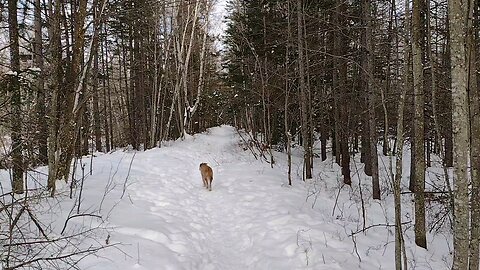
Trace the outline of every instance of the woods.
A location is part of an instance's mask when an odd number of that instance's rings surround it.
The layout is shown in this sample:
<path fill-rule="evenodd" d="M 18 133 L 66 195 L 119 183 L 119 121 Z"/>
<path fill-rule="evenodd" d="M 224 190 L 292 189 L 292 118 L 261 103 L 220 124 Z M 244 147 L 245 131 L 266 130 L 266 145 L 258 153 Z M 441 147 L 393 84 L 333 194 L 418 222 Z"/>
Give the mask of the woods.
<path fill-rule="evenodd" d="M 11 63 L 5 66 L 11 67 L 12 74 L 30 74 L 20 86 L 14 81 L 20 78 L 13 76 L 10 84 L 12 119 L 12 140 L 19 147 L 13 147 L 15 179 L 21 178 L 21 169 L 49 163 L 49 189 L 55 194 L 55 180 L 68 179 L 72 159 L 89 153 L 92 140 L 97 151 L 108 152 L 113 149 L 130 145 L 136 150 L 156 147 L 158 142 L 202 130 L 214 120 L 207 123 L 198 116 L 201 97 L 207 100 L 218 80 L 213 75 L 216 70 L 216 60 L 212 36 L 208 35 L 209 24 L 208 15 L 213 4 L 209 1 L 182 2 L 166 1 L 155 3 L 153 8 L 147 2 L 73 1 L 51 1 L 47 3 L 25 3 L 9 2 L 9 27 Z M 24 166 L 21 161 L 25 139 L 21 143 L 20 133 L 30 129 L 36 130 L 34 137 L 28 143 L 32 150 Z M 20 104 L 20 95 L 31 103 L 27 106 L 35 109 L 27 118 L 24 126 L 19 121 L 25 114 L 27 104 Z M 16 22 L 17 16 L 23 22 L 20 31 Z M 18 52 L 19 30 L 22 51 Z M 20 68 L 20 55 L 26 59 Z"/>
<path fill-rule="evenodd" d="M 56 197 L 58 181 L 70 182 L 72 190 L 81 188 L 80 176 L 75 175 L 77 160 L 97 152 L 111 153 L 119 149 L 142 151 L 163 146 L 168 141 L 187 138 L 212 126 L 228 124 L 246 132 L 252 153 L 275 170 L 278 153 L 286 153 L 288 160 L 288 185 L 295 185 L 295 178 L 308 182 L 320 177 L 315 165 L 331 157 L 341 173 L 339 190 L 357 191 L 359 174 L 366 175 L 371 188 L 362 200 L 381 201 L 393 193 L 395 202 L 395 269 L 407 269 L 401 199 L 409 195 L 414 202 L 414 232 L 416 245 L 428 250 L 430 234 L 441 227 L 451 230 L 453 237 L 452 269 L 479 269 L 480 205 L 480 5 L 478 0 L 346 1 L 285 0 L 227 0 L 226 32 L 221 37 L 213 33 L 213 9 L 219 2 L 212 0 L 160 0 L 52 0 L 46 1 L 0 0 L 0 132 L 9 139 L 0 158 L 1 167 L 10 170 L 11 197 L 29 196 L 28 176 L 40 166 L 48 166 L 48 180 L 43 184 L 50 197 Z M 297 172 L 292 166 L 292 156 L 299 147 L 304 165 Z M 440 213 L 429 213 L 432 205 L 439 205 Z M 391 164 L 382 164 L 382 157 L 390 158 Z M 443 172 L 433 176 L 435 167 Z M 389 178 L 382 172 L 391 169 Z M 23 204 L 17 200 L 8 206 Z M 407 161 L 409 168 L 401 167 Z"/>
<path fill-rule="evenodd" d="M 273 135 L 263 137 L 263 143 L 281 148 L 291 140 L 285 130 L 292 130 L 293 139 L 305 148 L 304 176 L 311 179 L 309 148 L 324 151 L 326 138 L 331 139 L 331 151 L 342 171 L 344 184 L 352 185 L 352 162 L 360 151 L 364 171 L 372 180 L 372 199 L 381 199 L 385 192 L 380 190 L 379 177 L 378 155 L 389 156 L 394 154 L 401 164 L 404 144 L 412 153 L 409 186 L 415 201 L 415 244 L 428 249 L 428 231 L 444 221 L 427 221 L 426 206 L 436 200 L 434 193 L 444 194 L 453 204 L 444 205 L 453 216 L 452 228 L 455 236 L 455 256 L 453 269 L 478 269 L 477 218 L 469 217 L 476 212 L 478 196 L 476 188 L 478 160 L 476 160 L 478 143 L 478 71 L 479 64 L 476 52 L 478 48 L 478 1 L 415 1 L 410 2 L 386 1 L 266 1 L 229 1 L 233 10 L 227 30 L 226 78 L 232 92 L 248 101 L 245 107 L 231 103 L 238 124 L 249 131 Z M 396 232 L 401 232 L 400 192 L 405 193 L 401 183 L 402 167 L 397 164 L 395 181 L 392 186 L 397 206 Z M 444 168 L 444 184 L 434 185 L 428 181 L 426 171 L 433 166 Z M 251 122 L 243 111 L 254 111 L 259 122 L 267 116 L 273 123 L 267 130 L 259 123 Z M 402 235 L 396 235 L 397 248 L 397 269 L 405 268 L 402 263 Z M 256 76 L 263 76 L 262 86 L 267 88 L 268 97 L 257 94 Z M 258 63 L 268 63 L 269 68 L 262 72 L 258 68 Z M 442 158 L 442 163 L 434 165 L 433 156 Z M 299 22 L 295 25 L 290 22 L 296 17 Z M 266 31 L 271 34 L 266 37 L 259 34 Z M 267 108 L 257 105 L 267 102 Z M 318 158 L 320 154 L 310 153 Z M 453 171 L 453 180 L 449 175 Z"/>

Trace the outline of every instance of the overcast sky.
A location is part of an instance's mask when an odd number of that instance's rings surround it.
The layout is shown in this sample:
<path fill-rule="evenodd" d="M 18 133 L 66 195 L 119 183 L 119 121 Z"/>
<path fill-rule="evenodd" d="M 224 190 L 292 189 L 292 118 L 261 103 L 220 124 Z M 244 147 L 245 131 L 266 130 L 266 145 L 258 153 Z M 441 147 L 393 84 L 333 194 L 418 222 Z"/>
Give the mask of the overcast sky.
<path fill-rule="evenodd" d="M 225 17 L 228 13 L 227 9 L 226 11 L 226 6 L 227 0 L 215 0 L 212 15 L 211 31 L 215 36 L 219 36 L 221 39 L 226 28 L 226 25 L 224 21 Z M 217 48 L 222 50 L 222 47 L 221 40 L 216 42 Z"/>

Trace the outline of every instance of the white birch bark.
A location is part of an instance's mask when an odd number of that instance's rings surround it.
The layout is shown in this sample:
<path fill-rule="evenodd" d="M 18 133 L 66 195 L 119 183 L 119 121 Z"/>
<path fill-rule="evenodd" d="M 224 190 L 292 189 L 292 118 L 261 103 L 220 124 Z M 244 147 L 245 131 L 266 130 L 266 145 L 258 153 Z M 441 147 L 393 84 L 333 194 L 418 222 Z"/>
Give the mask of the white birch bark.
<path fill-rule="evenodd" d="M 469 132 L 468 128 L 469 122 L 467 83 L 467 73 L 465 47 L 465 35 L 467 8 L 467 2 L 458 0 L 449 0 L 448 4 L 450 35 L 452 90 L 453 138 L 454 164 L 454 233 L 453 237 L 454 245 L 454 254 L 452 270 L 463 270 L 468 269 L 469 243 L 469 221 L 468 174 L 469 140 Z"/>

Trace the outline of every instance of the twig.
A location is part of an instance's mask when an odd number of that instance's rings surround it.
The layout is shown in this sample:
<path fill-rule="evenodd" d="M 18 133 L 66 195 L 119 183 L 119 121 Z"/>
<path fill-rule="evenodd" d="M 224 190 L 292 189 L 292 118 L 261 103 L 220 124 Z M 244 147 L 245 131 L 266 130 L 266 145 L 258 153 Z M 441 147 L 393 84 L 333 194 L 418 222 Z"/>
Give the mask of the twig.
<path fill-rule="evenodd" d="M 137 241 L 137 262 L 140 266 L 140 251 L 139 244 Z"/>
<path fill-rule="evenodd" d="M 253 155 L 255 158 L 255 159 L 259 160 L 258 159 L 257 155 L 253 149 L 241 134 L 239 130 L 237 128 L 236 130 L 240 137 L 243 141 L 244 143 Z"/>
<path fill-rule="evenodd" d="M 386 223 L 388 224 L 374 224 L 366 227 L 366 228 L 353 232 L 349 235 L 347 236 L 352 237 L 355 235 L 359 233 L 364 232 L 369 229 L 371 228 L 378 227 L 393 227 L 397 225 L 393 224 L 390 224 Z M 413 221 L 406 221 L 408 222 L 403 222 L 402 225 L 410 224 Z"/>
<path fill-rule="evenodd" d="M 4 270 L 11 270 L 19 268 L 41 261 L 53 261 L 58 260 L 67 259 L 71 257 L 76 256 L 83 254 L 94 253 L 102 249 L 104 249 L 114 245 L 110 245 L 108 246 L 103 246 L 94 248 L 90 248 L 86 250 L 79 251 L 74 253 L 64 255 L 55 257 L 37 258 L 33 259 L 29 261 L 26 261 L 11 267 L 4 268 Z"/>
<path fill-rule="evenodd" d="M 120 198 L 121 199 L 123 199 L 123 197 L 126 191 L 128 178 L 130 174 L 132 165 L 133 163 L 133 161 L 136 155 L 136 153 L 135 151 L 130 162 L 129 167 L 126 178 L 125 179 L 123 186 L 122 194 Z"/>
<path fill-rule="evenodd" d="M 336 197 L 334 206 L 332 212 L 332 216 L 334 216 L 336 206 L 337 206 L 339 195 L 341 191 L 341 190 L 345 184 L 343 183 L 338 192 Z"/>
<path fill-rule="evenodd" d="M 80 208 L 82 200 L 83 189 L 84 185 L 85 173 L 85 163 L 84 165 L 80 159 L 80 163 L 82 172 L 81 184 L 79 193 L 77 209 L 77 214 L 81 213 L 80 212 Z"/>
<path fill-rule="evenodd" d="M 87 216 L 93 217 L 97 217 L 97 218 L 101 219 L 103 218 L 99 215 L 93 214 L 89 214 L 85 213 L 83 214 L 78 214 L 70 216 L 67 218 L 62 229 L 61 233 L 63 236 L 63 232 L 64 233 L 67 226 L 69 220 L 73 218 Z"/>
<path fill-rule="evenodd" d="M 24 242 L 12 243 L 3 244 L 2 246 L 5 247 L 10 247 L 25 246 L 29 246 L 48 243 L 53 243 L 77 237 L 96 230 L 93 228 L 91 229 L 66 236 L 52 239 L 44 240 L 40 240 Z"/>
<path fill-rule="evenodd" d="M 362 260 L 358 252 L 358 250 L 355 236 L 353 234 L 353 230 L 352 233 L 352 239 L 354 246 L 354 250 L 359 260 L 359 262 L 362 262 Z"/>
<path fill-rule="evenodd" d="M 105 187 L 105 190 L 100 203 L 99 206 L 99 212 L 102 210 L 103 204 L 108 193 L 113 190 L 115 189 L 116 185 L 114 185 L 114 179 L 118 172 L 120 165 L 123 160 L 125 156 L 125 153 L 121 158 L 119 162 L 118 162 L 115 170 L 112 176 L 112 167 L 110 167 L 110 170 L 109 179 Z M 112 187 L 111 187 L 112 185 L 114 186 Z"/>
<path fill-rule="evenodd" d="M 16 216 L 15 219 L 13 219 L 12 223 L 10 225 L 10 230 L 12 231 L 14 227 L 15 227 L 24 211 L 26 210 L 26 206 L 24 205 L 23 205 L 19 212 Z M 12 206 L 13 208 L 13 203 Z M 13 212 L 12 213 L 13 215 Z"/>
<path fill-rule="evenodd" d="M 90 164 L 89 173 L 92 177 L 93 173 L 93 158 L 94 156 L 93 149 L 91 155 L 90 160 Z"/>
<path fill-rule="evenodd" d="M 427 194 L 449 194 L 450 196 L 450 192 L 448 191 L 425 191 L 422 193 Z M 414 192 L 408 191 L 404 191 L 399 194 L 403 195 L 410 194 L 414 194 Z"/>
<path fill-rule="evenodd" d="M 362 179 L 359 173 L 359 170 L 355 161 L 355 155 L 353 155 L 354 164 L 356 172 L 358 178 L 358 182 L 359 192 L 361 204 L 362 213 L 363 229 L 365 229 L 366 225 L 366 215 L 365 202 L 363 196 L 362 182 L 361 179 Z"/>
<path fill-rule="evenodd" d="M 48 236 L 47 235 L 43 229 L 40 223 L 35 217 L 31 211 L 26 207 L 24 208 L 28 211 L 27 212 L 34 223 L 41 233 L 45 238 L 46 239 L 48 240 Z"/>

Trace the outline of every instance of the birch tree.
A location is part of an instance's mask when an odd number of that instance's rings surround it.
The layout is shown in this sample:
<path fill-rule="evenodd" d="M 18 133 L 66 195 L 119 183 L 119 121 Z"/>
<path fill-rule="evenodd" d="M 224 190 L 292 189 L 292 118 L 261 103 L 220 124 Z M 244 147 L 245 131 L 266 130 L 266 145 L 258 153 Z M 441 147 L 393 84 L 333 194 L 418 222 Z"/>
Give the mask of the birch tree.
<path fill-rule="evenodd" d="M 479 270 L 479 255 L 480 223 L 475 221 L 480 221 L 480 101 L 479 78 L 480 80 L 478 65 L 480 64 L 478 56 L 479 52 L 477 48 L 480 40 L 478 35 L 479 19 L 478 0 L 470 1 L 469 19 L 467 23 L 467 43 L 466 51 L 467 55 L 468 83 L 468 88 L 470 107 L 470 128 L 471 150 L 470 154 L 471 170 L 471 176 L 472 188 L 470 200 L 471 223 L 470 232 L 470 243 L 469 270 Z"/>
<path fill-rule="evenodd" d="M 402 270 L 402 252 L 404 249 L 405 245 L 403 237 L 402 222 L 401 188 L 401 184 L 403 173 L 403 159 L 404 137 L 404 115 L 406 94 L 407 94 L 411 86 L 409 78 L 409 74 L 410 66 L 409 68 L 410 48 L 409 38 L 410 30 L 410 13 L 409 2 L 405 0 L 405 4 L 404 43 L 405 48 L 404 51 L 404 72 L 403 76 L 404 84 L 399 97 L 397 112 L 398 117 L 397 120 L 396 147 L 395 151 L 396 155 L 396 161 L 395 176 L 393 186 L 395 210 L 395 270 Z M 405 267 L 403 268 L 406 270 L 406 260 L 404 260 Z"/>
<path fill-rule="evenodd" d="M 199 61 L 199 72 L 195 100 L 191 106 L 186 93 L 185 98 L 186 113 L 184 119 L 184 126 L 190 130 L 191 128 L 191 121 L 199 106 L 202 94 L 202 92 L 205 87 L 205 73 L 206 65 L 207 57 L 206 59 L 207 46 L 207 42 L 209 22 L 209 15 L 211 7 L 211 4 L 209 0 L 204 1 L 204 11 L 205 16 L 202 16 L 205 18 L 203 26 L 200 31 L 202 35 L 201 44 L 200 56 Z M 187 77 L 183 80 L 187 81 Z"/>
<path fill-rule="evenodd" d="M 468 181 L 469 175 L 468 170 L 469 146 L 469 118 L 467 85 L 467 79 L 468 75 L 466 63 L 465 37 L 466 33 L 466 20 L 468 13 L 468 1 L 448 0 L 448 8 L 450 35 L 452 90 L 452 112 L 454 164 L 454 223 L 453 227 L 454 231 L 453 239 L 454 243 L 454 254 L 452 270 L 461 270 L 468 269 L 469 245 L 469 210 Z"/>

